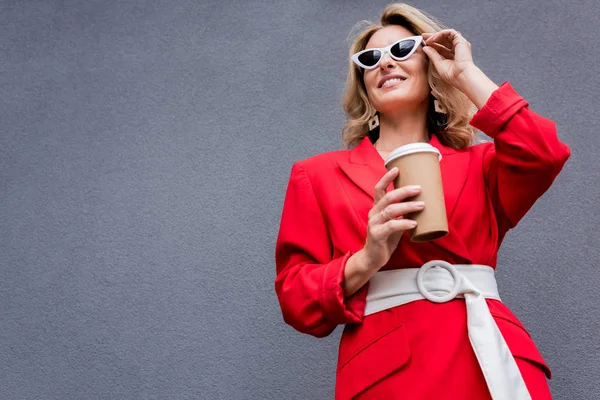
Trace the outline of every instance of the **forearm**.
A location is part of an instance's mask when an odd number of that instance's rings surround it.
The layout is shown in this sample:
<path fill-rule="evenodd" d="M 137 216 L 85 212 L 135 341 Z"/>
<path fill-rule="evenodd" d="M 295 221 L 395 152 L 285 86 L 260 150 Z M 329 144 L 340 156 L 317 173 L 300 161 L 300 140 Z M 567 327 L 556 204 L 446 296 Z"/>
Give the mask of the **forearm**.
<path fill-rule="evenodd" d="M 492 94 L 499 87 L 486 75 L 478 67 L 474 66 L 467 69 L 459 75 L 457 85 L 456 87 L 468 97 L 478 109 L 482 109 Z"/>
<path fill-rule="evenodd" d="M 482 109 L 473 116 L 470 122 L 472 126 L 494 139 L 494 142 L 478 148 L 483 151 L 482 163 L 485 180 L 491 200 L 495 210 L 501 234 L 516 226 L 535 202 L 550 186 L 571 153 L 568 146 L 559 140 L 554 122 L 530 110 L 527 103 L 512 87 L 509 83 L 505 82 L 490 97 Z"/>
<path fill-rule="evenodd" d="M 361 249 L 349 258 L 346 264 L 344 272 L 344 280 L 342 285 L 345 298 L 352 296 L 355 293 L 379 270 L 371 266 L 366 258 L 364 250 Z"/>

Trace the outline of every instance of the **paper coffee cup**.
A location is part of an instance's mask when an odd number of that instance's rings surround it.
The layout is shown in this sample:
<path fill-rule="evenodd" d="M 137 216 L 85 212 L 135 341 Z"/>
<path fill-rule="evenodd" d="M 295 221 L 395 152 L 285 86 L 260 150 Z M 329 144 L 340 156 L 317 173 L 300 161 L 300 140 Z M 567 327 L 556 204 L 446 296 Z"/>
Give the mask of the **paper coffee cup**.
<path fill-rule="evenodd" d="M 392 151 L 385 161 L 385 167 L 389 170 L 394 167 L 398 168 L 399 173 L 394 182 L 394 187 L 398 188 L 409 185 L 421 185 L 421 193 L 407 201 L 423 201 L 425 205 L 423 210 L 405 215 L 405 218 L 417 221 L 417 227 L 408 231 L 412 242 L 424 242 L 440 238 L 448 233 L 448 227 L 440 168 L 441 154 L 438 149 L 427 143 L 418 142 L 402 146 Z"/>

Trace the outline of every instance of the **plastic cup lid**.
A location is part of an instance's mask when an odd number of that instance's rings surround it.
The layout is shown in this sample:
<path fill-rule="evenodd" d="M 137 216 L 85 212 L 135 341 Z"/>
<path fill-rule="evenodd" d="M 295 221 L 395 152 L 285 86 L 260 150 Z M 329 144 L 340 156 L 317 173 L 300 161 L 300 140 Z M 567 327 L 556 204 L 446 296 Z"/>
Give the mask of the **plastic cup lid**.
<path fill-rule="evenodd" d="M 413 143 L 398 147 L 391 152 L 385 161 L 385 166 L 391 161 L 395 159 L 406 155 L 423 152 L 430 152 L 438 154 L 438 157 L 441 162 L 442 156 L 437 148 L 427 143 L 417 142 L 419 143 Z"/>

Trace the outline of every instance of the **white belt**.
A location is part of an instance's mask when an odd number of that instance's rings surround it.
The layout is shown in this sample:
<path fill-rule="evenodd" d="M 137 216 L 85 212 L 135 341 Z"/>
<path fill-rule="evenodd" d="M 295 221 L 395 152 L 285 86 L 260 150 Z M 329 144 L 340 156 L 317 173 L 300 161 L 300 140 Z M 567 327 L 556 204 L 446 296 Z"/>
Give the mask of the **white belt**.
<path fill-rule="evenodd" d="M 370 280 L 364 316 L 417 300 L 426 299 L 438 303 L 446 302 L 458 297 L 465 299 L 467 311 L 467 321 L 469 338 L 493 400 L 532 400 L 514 359 L 488 308 L 485 298 L 490 298 L 500 300 L 493 268 L 485 265 L 454 265 L 441 260 L 433 260 L 425 264 L 420 268 L 401 269 L 377 272 Z"/>

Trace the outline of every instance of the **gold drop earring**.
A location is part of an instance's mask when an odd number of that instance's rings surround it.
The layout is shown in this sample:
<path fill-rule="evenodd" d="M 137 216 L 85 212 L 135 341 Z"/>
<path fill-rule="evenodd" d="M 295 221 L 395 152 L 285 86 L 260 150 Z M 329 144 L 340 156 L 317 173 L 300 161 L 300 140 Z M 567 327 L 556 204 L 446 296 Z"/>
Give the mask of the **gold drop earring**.
<path fill-rule="evenodd" d="M 375 128 L 379 126 L 379 115 L 377 111 L 369 120 L 368 123 L 369 127 L 369 131 L 371 131 L 375 129 Z"/>

